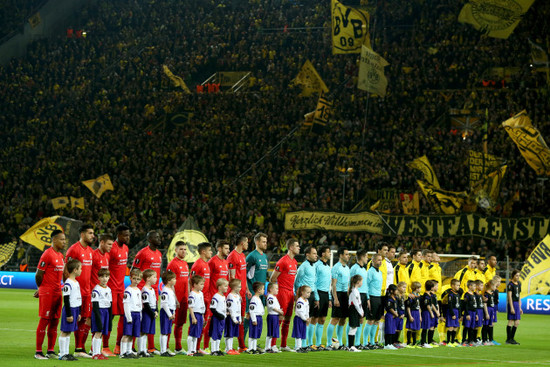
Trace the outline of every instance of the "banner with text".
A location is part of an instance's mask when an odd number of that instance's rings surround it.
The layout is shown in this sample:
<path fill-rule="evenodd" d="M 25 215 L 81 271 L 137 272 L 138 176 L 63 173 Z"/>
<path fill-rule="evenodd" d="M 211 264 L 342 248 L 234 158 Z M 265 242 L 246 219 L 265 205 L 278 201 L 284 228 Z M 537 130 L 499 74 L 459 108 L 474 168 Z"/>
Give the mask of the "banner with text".
<path fill-rule="evenodd" d="M 446 215 L 399 215 L 379 214 L 368 211 L 353 213 L 347 213 L 312 211 L 299 211 L 285 213 L 285 230 L 316 230 L 350 232 L 367 232 L 390 236 L 404 236 L 446 238 L 465 236 L 473 236 L 485 238 L 513 240 L 540 239 L 546 236 L 550 228 L 550 217 L 502 218 L 485 216 L 476 214 Z"/>
<path fill-rule="evenodd" d="M 540 294 L 545 295 L 550 294 L 550 235 L 547 235 L 537 246 L 532 252 L 523 266 L 521 270 L 520 277 L 522 284 L 521 298 L 534 294 Z"/>
<path fill-rule="evenodd" d="M 355 8 L 349 7 L 336 0 L 331 0 L 332 36 L 332 48 L 333 54 L 338 54 L 361 53 L 361 47 L 364 43 L 370 48 L 369 29 L 369 15 L 366 11 Z"/>

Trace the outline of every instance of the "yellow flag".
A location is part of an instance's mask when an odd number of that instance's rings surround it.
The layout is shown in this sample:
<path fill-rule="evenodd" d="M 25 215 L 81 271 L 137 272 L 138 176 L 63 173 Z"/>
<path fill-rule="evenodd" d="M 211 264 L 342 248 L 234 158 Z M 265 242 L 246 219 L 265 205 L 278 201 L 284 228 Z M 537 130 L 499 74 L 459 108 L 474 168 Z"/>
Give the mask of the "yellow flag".
<path fill-rule="evenodd" d="M 411 168 L 420 171 L 423 175 L 423 180 L 427 182 L 436 188 L 440 188 L 439 182 L 431 165 L 426 155 L 418 158 L 407 164 Z"/>
<path fill-rule="evenodd" d="M 490 37 L 507 39 L 519 23 L 523 15 L 527 11 L 535 0 L 470 0 L 470 2 L 464 5 L 457 20 L 462 23 L 469 23 L 477 29 L 485 33 Z"/>
<path fill-rule="evenodd" d="M 318 93 L 325 92 L 325 93 L 329 91 L 327 87 L 322 79 L 312 64 L 309 60 L 307 60 L 296 77 L 291 83 L 291 85 L 301 85 L 303 88 L 300 96 L 308 97 Z"/>
<path fill-rule="evenodd" d="M 70 206 L 70 202 L 68 197 L 64 196 L 60 197 L 58 197 L 51 199 L 52 205 L 54 209 L 65 208 Z"/>
<path fill-rule="evenodd" d="M 474 151 L 469 149 L 469 157 L 468 159 L 470 175 L 470 188 L 474 188 L 483 178 L 486 174 L 497 170 L 500 166 L 504 164 L 504 159 L 493 155 Z"/>
<path fill-rule="evenodd" d="M 28 20 L 29 23 L 32 29 L 38 26 L 41 22 L 41 18 L 40 13 L 36 12 L 38 13 L 33 14 Z"/>
<path fill-rule="evenodd" d="M 15 250 L 17 243 L 17 241 L 13 241 L 8 243 L 0 244 L 0 267 L 4 266 L 10 259 L 12 256 Z"/>
<path fill-rule="evenodd" d="M 113 191 L 114 189 L 108 173 L 97 178 L 84 181 L 82 183 L 87 187 L 99 198 L 100 198 L 105 191 Z"/>
<path fill-rule="evenodd" d="M 174 86 L 179 87 L 185 92 L 190 94 L 191 93 L 184 81 L 181 77 L 174 75 L 170 69 L 165 65 L 163 65 L 163 70 L 166 75 L 171 79 L 174 84 Z"/>
<path fill-rule="evenodd" d="M 420 180 L 416 180 L 427 200 L 435 211 L 439 214 L 457 214 L 461 212 L 462 205 L 467 196 L 466 192 L 455 192 L 439 189 L 428 183 Z"/>
<path fill-rule="evenodd" d="M 503 165 L 489 174 L 484 176 L 484 178 L 475 185 L 470 195 L 470 199 L 477 204 L 478 207 L 487 210 L 493 210 L 499 202 L 501 183 L 507 169 L 507 165 Z"/>
<path fill-rule="evenodd" d="M 373 211 L 377 210 L 381 203 L 381 200 L 379 200 L 374 203 L 374 204 L 370 206 L 370 210 Z"/>
<path fill-rule="evenodd" d="M 188 217 L 174 236 L 166 253 L 167 259 L 169 263 L 175 256 L 175 246 L 177 242 L 182 241 L 186 243 L 187 247 L 186 255 L 184 260 L 191 263 L 196 261 L 199 257 L 197 246 L 203 242 L 208 242 L 207 238 L 200 230 L 198 226 L 192 217 Z"/>
<path fill-rule="evenodd" d="M 525 297 L 534 294 L 541 294 L 545 295 L 550 294 L 550 235 L 547 235 L 537 246 L 533 251 L 521 269 L 520 278 L 522 284 L 521 297 Z"/>
<path fill-rule="evenodd" d="M 383 97 L 385 96 L 388 82 L 384 74 L 384 67 L 390 64 L 387 61 L 367 46 L 362 46 L 358 78 L 358 88 L 365 91 L 376 94 Z"/>
<path fill-rule="evenodd" d="M 71 204 L 71 208 L 74 208 L 85 209 L 85 204 L 84 197 L 78 197 L 80 198 L 72 197 L 71 195 L 70 200 Z"/>
<path fill-rule="evenodd" d="M 34 246 L 42 251 L 43 251 L 46 246 L 51 246 L 51 234 L 53 230 L 62 230 L 65 234 L 68 244 L 75 243 L 79 237 L 79 228 L 82 224 L 82 222 L 69 218 L 61 216 L 55 216 L 42 219 L 36 223 L 22 235 L 20 237 L 21 240 Z"/>
<path fill-rule="evenodd" d="M 313 130 L 322 130 L 327 124 L 329 119 L 332 114 L 332 102 L 327 99 L 322 92 L 319 98 L 317 106 L 313 116 L 312 127 Z"/>
<path fill-rule="evenodd" d="M 340 54 L 361 53 L 361 45 L 365 44 L 370 48 L 369 27 L 369 15 L 367 11 L 349 7 L 336 0 L 331 0 L 332 34 L 332 48 L 333 54 Z"/>
<path fill-rule="evenodd" d="M 516 144 L 521 153 L 527 162 L 535 171 L 539 175 L 543 175 L 550 176 L 550 150 L 544 140 L 539 131 L 532 125 L 531 120 L 527 115 L 527 112 L 524 110 L 513 117 L 503 122 L 502 125 Z"/>

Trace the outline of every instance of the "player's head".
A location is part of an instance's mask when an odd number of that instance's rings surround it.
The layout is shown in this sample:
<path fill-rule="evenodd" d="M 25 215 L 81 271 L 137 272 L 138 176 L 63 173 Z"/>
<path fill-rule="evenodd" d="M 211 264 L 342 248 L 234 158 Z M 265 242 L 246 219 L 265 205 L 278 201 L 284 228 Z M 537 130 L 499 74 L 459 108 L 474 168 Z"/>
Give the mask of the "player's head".
<path fill-rule="evenodd" d="M 329 246 L 328 246 L 325 245 L 320 247 L 318 253 L 322 260 L 323 259 L 325 261 L 329 260 L 330 258 L 331 251 Z"/>
<path fill-rule="evenodd" d="M 419 249 L 413 249 L 411 252 L 411 256 L 414 261 L 419 262 L 422 260 L 422 251 Z"/>
<path fill-rule="evenodd" d="M 100 250 L 104 253 L 108 253 L 111 251 L 114 240 L 113 236 L 108 233 L 104 233 L 99 235 L 99 246 Z"/>
<path fill-rule="evenodd" d="M 511 279 L 515 282 L 517 282 L 519 279 L 520 274 L 520 270 L 516 269 L 514 269 L 511 274 Z"/>
<path fill-rule="evenodd" d="M 411 283 L 411 291 L 414 292 L 418 292 L 421 288 L 422 287 L 420 282 L 416 281 L 415 281 Z"/>
<path fill-rule="evenodd" d="M 106 277 L 110 277 L 110 272 L 108 268 L 100 268 L 98 271 L 98 278 Z"/>
<path fill-rule="evenodd" d="M 257 250 L 264 251 L 267 249 L 267 238 L 268 238 L 267 234 L 266 234 L 262 232 L 258 232 L 254 237 L 254 242 Z"/>
<path fill-rule="evenodd" d="M 161 238 L 158 232 L 156 231 L 151 231 L 147 233 L 147 240 L 149 244 L 149 246 L 157 247 L 161 245 Z"/>
<path fill-rule="evenodd" d="M 138 268 L 133 268 L 130 273 L 130 278 L 133 284 L 136 285 L 139 283 L 142 278 L 142 274 L 141 270 L 137 269 Z"/>
<path fill-rule="evenodd" d="M 254 282 L 252 287 L 253 289 L 254 294 L 259 295 L 263 294 L 264 293 L 264 289 L 265 287 L 264 283 L 260 282 Z"/>
<path fill-rule="evenodd" d="M 432 291 L 437 292 L 439 286 L 439 282 L 435 279 L 430 280 L 434 283 L 434 284 L 432 288 Z"/>
<path fill-rule="evenodd" d="M 471 256 L 468 261 L 468 267 L 471 269 L 476 269 L 477 267 L 477 262 L 478 258 L 475 256 Z"/>
<path fill-rule="evenodd" d="M 217 255 L 223 259 L 227 258 L 229 254 L 230 248 L 229 241 L 224 239 L 221 239 L 216 242 Z"/>
<path fill-rule="evenodd" d="M 397 285 L 393 284 L 390 284 L 387 289 L 386 291 L 386 295 L 391 296 L 396 294 L 398 288 Z"/>
<path fill-rule="evenodd" d="M 363 280 L 362 276 L 358 274 L 354 275 L 353 275 L 350 280 L 349 291 L 353 290 L 354 288 L 358 288 L 362 286 Z"/>
<path fill-rule="evenodd" d="M 249 241 L 247 236 L 243 233 L 240 233 L 236 235 L 236 246 L 242 246 L 242 250 L 245 251 L 248 249 L 248 243 Z"/>
<path fill-rule="evenodd" d="M 194 290 L 199 291 L 204 287 L 205 282 L 205 278 L 204 278 L 201 276 L 197 275 L 193 275 L 191 278 L 191 286 Z"/>
<path fill-rule="evenodd" d="M 227 292 L 229 285 L 229 284 L 228 280 L 224 278 L 221 278 L 216 281 L 216 287 L 219 293 L 225 294 Z"/>
<path fill-rule="evenodd" d="M 297 296 L 302 298 L 307 299 L 310 297 L 311 293 L 311 287 L 307 286 L 308 285 L 303 285 L 298 289 Z"/>
<path fill-rule="evenodd" d="M 487 264 L 493 268 L 496 268 L 497 264 L 497 260 L 496 256 L 491 254 L 486 256 L 487 262 Z"/>
<path fill-rule="evenodd" d="M 383 260 L 383 256 L 381 254 L 377 253 L 373 255 L 372 262 L 372 266 L 378 269 L 381 265 Z"/>
<path fill-rule="evenodd" d="M 451 289 L 456 292 L 460 287 L 460 281 L 457 279 L 452 279 L 450 285 L 451 285 Z"/>
<path fill-rule="evenodd" d="M 177 278 L 175 273 L 171 271 L 165 271 L 162 275 L 161 277 L 164 284 L 165 285 L 169 285 L 170 283 L 170 281 L 174 280 Z"/>
<path fill-rule="evenodd" d="M 239 279 L 233 279 L 229 282 L 229 286 L 233 293 L 239 293 L 242 287 L 241 280 Z"/>
<path fill-rule="evenodd" d="M 434 282 L 431 280 L 427 280 L 425 283 L 425 291 L 428 292 L 432 291 L 432 290 L 434 287 Z"/>
<path fill-rule="evenodd" d="M 388 251 L 386 256 L 389 260 L 393 260 L 395 258 L 396 252 L 396 247 L 392 245 L 389 245 L 388 247 Z"/>
<path fill-rule="evenodd" d="M 197 250 L 199 254 L 199 256 L 205 260 L 207 260 L 211 258 L 212 256 L 212 245 L 208 242 L 202 242 L 197 246 Z"/>
<path fill-rule="evenodd" d="M 382 241 L 377 243 L 376 249 L 378 254 L 382 255 L 382 256 L 384 259 L 387 255 L 388 249 L 389 247 L 387 243 Z"/>
<path fill-rule="evenodd" d="M 427 262 L 431 262 L 432 260 L 432 253 L 433 251 L 429 249 L 426 249 L 422 250 L 422 255 L 423 259 Z"/>
<path fill-rule="evenodd" d="M 317 261 L 317 249 L 313 246 L 308 246 L 304 251 L 305 255 L 307 260 L 313 262 Z"/>
<path fill-rule="evenodd" d="M 298 255 L 300 251 L 300 245 L 299 241 L 295 238 L 291 238 L 286 241 L 286 246 L 288 250 L 288 254 L 294 256 Z"/>
<path fill-rule="evenodd" d="M 177 258 L 178 256 L 178 259 L 182 260 L 185 258 L 187 250 L 187 244 L 183 241 L 179 240 L 181 241 L 177 241 L 175 245 L 175 252 Z"/>
<path fill-rule="evenodd" d="M 500 279 L 494 279 L 497 277 L 495 277 L 490 281 L 489 280 L 488 285 L 490 290 L 494 290 L 498 289 L 498 288 L 500 284 Z"/>
<path fill-rule="evenodd" d="M 66 244 L 66 237 L 63 231 L 57 229 L 52 231 L 50 237 L 52 241 L 52 246 L 56 251 L 60 251 L 64 249 Z"/>
<path fill-rule="evenodd" d="M 120 245 L 129 243 L 131 234 L 130 232 L 130 228 L 125 224 L 121 224 L 116 227 L 117 236 L 117 241 Z"/>
<path fill-rule="evenodd" d="M 339 247 L 338 250 L 339 261 L 346 263 L 349 261 L 349 251 L 347 247 L 343 246 L 341 247 Z"/>
<path fill-rule="evenodd" d="M 277 283 L 272 282 L 268 284 L 268 288 L 267 289 L 268 293 L 276 296 L 278 293 L 278 288 L 279 288 Z"/>
<path fill-rule="evenodd" d="M 93 243 L 95 238 L 94 233 L 93 227 L 88 224 L 84 224 L 80 227 L 79 231 L 80 235 L 80 242 L 85 245 L 89 246 Z"/>
<path fill-rule="evenodd" d="M 364 265 L 368 260 L 368 253 L 366 249 L 364 248 L 363 248 L 356 252 L 356 260 L 360 265 Z"/>
<path fill-rule="evenodd" d="M 152 269 L 147 269 L 143 271 L 142 276 L 143 280 L 151 284 L 155 284 L 157 280 L 157 273 Z"/>
<path fill-rule="evenodd" d="M 476 284 L 475 280 L 468 280 L 467 282 L 467 286 L 468 290 L 472 290 L 472 292 L 475 288 Z"/>
<path fill-rule="evenodd" d="M 406 293 L 407 287 L 407 283 L 403 281 L 400 281 L 397 285 L 397 287 L 399 294 L 404 295 Z"/>
<path fill-rule="evenodd" d="M 407 265 L 409 256 L 407 252 L 401 252 L 398 259 L 400 264 L 403 265 Z"/>
<path fill-rule="evenodd" d="M 502 280 L 502 279 L 499 275 L 495 275 L 493 278 L 493 281 L 494 279 L 497 283 L 497 289 L 500 284 Z"/>
<path fill-rule="evenodd" d="M 82 263 L 77 259 L 71 259 L 66 263 L 65 267 L 66 273 L 70 275 L 75 274 L 78 276 L 81 274 L 78 274 L 81 269 L 81 267 Z"/>
<path fill-rule="evenodd" d="M 481 270 L 485 269 L 486 265 L 486 264 L 485 260 L 480 258 L 480 259 L 477 260 L 477 268 Z"/>

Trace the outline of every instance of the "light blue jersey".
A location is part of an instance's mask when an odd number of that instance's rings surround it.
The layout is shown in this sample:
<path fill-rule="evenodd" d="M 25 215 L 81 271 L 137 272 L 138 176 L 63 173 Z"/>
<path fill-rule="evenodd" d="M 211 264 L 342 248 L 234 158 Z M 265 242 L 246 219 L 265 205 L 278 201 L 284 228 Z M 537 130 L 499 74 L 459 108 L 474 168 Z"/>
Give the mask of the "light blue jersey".
<path fill-rule="evenodd" d="M 360 265 L 357 263 L 351 267 L 350 273 L 350 277 L 352 277 L 355 275 L 359 275 L 362 277 L 363 281 L 362 286 L 358 289 L 360 293 L 364 293 L 366 294 L 368 290 L 367 281 L 367 270 L 365 266 Z"/>
<path fill-rule="evenodd" d="M 367 282 L 366 280 L 367 288 L 367 297 L 369 298 L 372 296 L 378 296 L 378 297 L 382 295 L 382 289 L 383 279 L 382 272 L 376 268 L 371 266 L 367 272 Z"/>
<path fill-rule="evenodd" d="M 298 268 L 295 280 L 294 286 L 295 294 L 297 294 L 298 289 L 302 286 L 306 285 L 311 287 L 314 297 L 315 301 L 319 301 L 319 298 L 316 286 L 316 274 L 315 263 L 305 260 Z"/>
<path fill-rule="evenodd" d="M 318 296 L 318 291 L 322 291 L 327 292 L 329 296 L 329 300 L 332 300 L 332 295 L 330 291 L 331 279 L 331 269 L 329 264 L 322 261 L 323 260 L 319 260 L 315 263 L 316 273 L 316 292 Z"/>
<path fill-rule="evenodd" d="M 347 265 L 343 265 L 339 262 L 333 266 L 331 277 L 332 279 L 336 279 L 336 292 L 347 292 L 349 288 L 350 276 L 350 269 Z"/>

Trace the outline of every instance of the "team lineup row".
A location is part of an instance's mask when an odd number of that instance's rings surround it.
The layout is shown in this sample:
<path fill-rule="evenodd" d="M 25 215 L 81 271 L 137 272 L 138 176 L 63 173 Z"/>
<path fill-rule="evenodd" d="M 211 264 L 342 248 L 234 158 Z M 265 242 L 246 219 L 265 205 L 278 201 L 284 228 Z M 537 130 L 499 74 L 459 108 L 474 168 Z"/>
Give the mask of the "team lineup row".
<path fill-rule="evenodd" d="M 196 356 L 210 352 L 221 356 L 220 343 L 224 329 L 228 354 L 291 351 L 303 352 L 339 347 L 345 350 L 343 332 L 348 318 L 347 344 L 352 351 L 379 348 L 379 343 L 390 349 L 400 348 L 399 336 L 406 318 L 407 346 L 413 347 L 420 329 L 422 347 L 430 347 L 433 343 L 434 329 L 439 327 L 441 343 L 445 338 L 442 332 L 447 325 L 447 345 L 455 347 L 459 320 L 463 321 L 462 341 L 466 345 L 475 344 L 478 329 L 486 345 L 492 342 L 492 326 L 496 319 L 498 296 L 494 255 L 488 258 L 488 267 L 481 260 L 471 259 L 466 267 L 458 272 L 449 289 L 442 290 L 438 255 L 431 251 L 412 251 L 412 262 L 408 264 L 408 254 L 400 254 L 398 264 L 394 267 L 395 248 L 384 243 L 378 245 L 377 252 L 369 262 L 366 250 L 358 251 L 355 265 L 348 267 L 349 253 L 344 247 L 338 250 L 339 262 L 330 268 L 330 248 L 321 246 L 319 261 L 316 247 L 305 248 L 306 260 L 299 267 L 294 257 L 301 252 L 298 239 L 287 240 L 288 253 L 278 261 L 270 278 L 266 298 L 263 288 L 267 281 L 267 235 L 258 232 L 253 240 L 256 248 L 245 257 L 244 252 L 248 250 L 248 237 L 239 236 L 231 253 L 229 241 L 217 241 L 217 254 L 212 257 L 212 244 L 204 243 L 198 245 L 199 258 L 190 269 L 184 260 L 187 248 L 184 242 L 176 243 L 174 258 L 163 275 L 164 286 L 160 294 L 160 313 L 157 302 L 163 257 L 158 249 L 161 237 L 154 231 L 147 234 L 148 246 L 139 251 L 132 264 L 131 285 L 124 289 L 128 258 L 129 227 L 118 226 L 116 239 L 107 234 L 100 235 L 97 249 L 91 250 L 95 237 L 92 226 L 84 225 L 80 230 L 80 240 L 69 248 L 64 257 L 65 237 L 61 231 L 52 231 L 52 247 L 45 251 L 39 262 L 36 277 L 40 319 L 37 331 L 35 359 L 54 358 L 75 359 L 68 351 L 68 334 L 75 332 L 75 356 L 100 359 L 119 354 L 126 358 L 133 358 L 132 341 L 135 336 L 140 356 L 184 354 L 182 343 L 183 326 L 190 317 L 188 354 Z M 512 344 L 521 313 L 520 286 L 516 275 L 508 285 L 508 342 Z M 262 332 L 264 305 L 268 307 L 266 324 L 268 337 L 264 350 L 256 345 Z M 113 317 L 119 315 L 115 352 L 110 352 L 109 341 Z M 155 318 L 160 315 L 160 353 L 154 346 Z M 293 312 L 295 315 L 292 335 L 296 340 L 295 349 L 288 347 L 287 342 Z M 326 318 L 332 306 L 332 317 L 326 331 L 327 348 L 321 344 Z M 59 318 L 61 318 L 60 357 L 54 351 Z M 91 355 L 86 352 L 85 344 L 91 327 L 93 334 Z M 174 324 L 175 354 L 167 348 Z M 47 356 L 41 352 L 47 328 L 48 339 Z M 233 348 L 233 337 L 238 337 L 239 348 Z M 247 332 L 249 336 L 248 349 L 244 343 Z M 204 349 L 199 347 L 204 336 Z M 281 338 L 280 349 L 275 343 Z M 61 290 L 60 283 L 67 278 Z"/>

